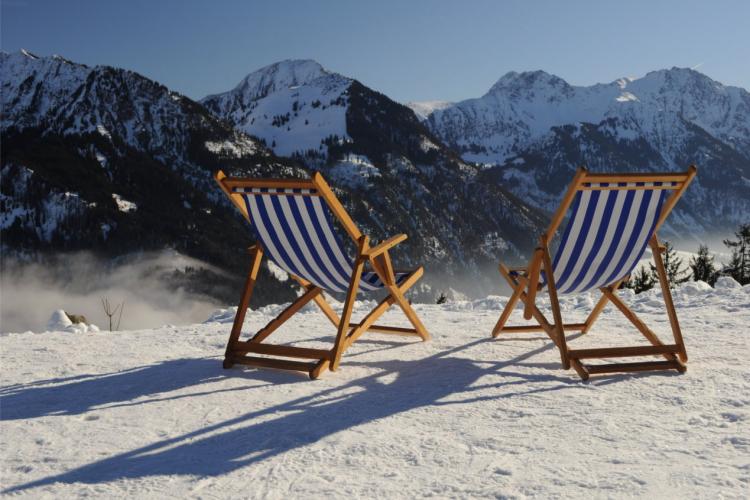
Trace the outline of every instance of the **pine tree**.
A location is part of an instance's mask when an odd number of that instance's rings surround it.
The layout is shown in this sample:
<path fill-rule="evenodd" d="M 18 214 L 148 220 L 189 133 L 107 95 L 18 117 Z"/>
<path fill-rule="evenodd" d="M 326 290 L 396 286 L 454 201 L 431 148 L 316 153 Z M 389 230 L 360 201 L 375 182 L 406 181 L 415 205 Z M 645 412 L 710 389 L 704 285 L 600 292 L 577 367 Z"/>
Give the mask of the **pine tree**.
<path fill-rule="evenodd" d="M 709 248 L 705 245 L 700 245 L 698 252 L 696 257 L 692 257 L 689 264 L 693 274 L 693 281 L 704 281 L 713 287 L 719 275 L 714 263 L 714 256 L 709 253 Z"/>
<path fill-rule="evenodd" d="M 687 282 L 690 278 L 689 270 L 684 267 L 683 259 L 678 257 L 674 248 L 669 242 L 665 241 L 664 245 L 666 249 L 662 257 L 668 281 L 671 288 L 673 288 L 677 285 Z M 651 272 L 655 280 L 658 279 L 658 273 L 655 266 L 651 264 Z"/>
<path fill-rule="evenodd" d="M 732 257 L 729 264 L 723 269 L 723 273 L 731 276 L 742 285 L 750 283 L 750 224 L 741 224 L 735 235 L 738 239 L 735 241 L 727 239 L 723 243 L 732 251 Z"/>
<path fill-rule="evenodd" d="M 623 284 L 623 287 L 631 289 L 637 294 L 652 289 L 655 283 L 655 279 L 652 273 L 648 271 L 645 267 L 641 266 L 631 278 Z"/>

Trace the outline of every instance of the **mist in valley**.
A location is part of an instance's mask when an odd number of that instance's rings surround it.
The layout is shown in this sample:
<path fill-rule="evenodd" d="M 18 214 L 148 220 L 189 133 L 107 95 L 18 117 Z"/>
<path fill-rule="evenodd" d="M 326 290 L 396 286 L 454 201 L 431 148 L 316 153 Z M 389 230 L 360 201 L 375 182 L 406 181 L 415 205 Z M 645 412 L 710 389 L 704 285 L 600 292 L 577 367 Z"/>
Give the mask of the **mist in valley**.
<path fill-rule="evenodd" d="M 167 324 L 181 325 L 204 321 L 214 309 L 225 305 L 207 295 L 192 291 L 181 283 L 188 271 L 208 271 L 215 276 L 223 273 L 204 263 L 172 251 L 125 256 L 115 260 L 105 260 L 86 252 L 59 255 L 34 262 L 25 262 L 4 257 L 0 279 L 0 332 L 43 332 L 53 311 L 63 308 L 68 314 L 84 315 L 89 323 L 93 323 L 103 330 L 108 330 L 109 322 L 102 306 L 102 299 L 107 298 L 114 309 L 120 303 L 123 308 L 119 329 L 126 330 L 157 327 Z"/>

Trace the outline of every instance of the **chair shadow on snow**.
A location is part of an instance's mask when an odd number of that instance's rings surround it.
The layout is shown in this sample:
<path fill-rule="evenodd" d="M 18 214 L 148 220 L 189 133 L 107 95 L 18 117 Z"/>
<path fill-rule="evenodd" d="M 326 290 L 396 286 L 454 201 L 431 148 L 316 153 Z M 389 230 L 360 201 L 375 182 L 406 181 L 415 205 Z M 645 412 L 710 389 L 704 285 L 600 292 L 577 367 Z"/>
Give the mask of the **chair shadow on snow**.
<path fill-rule="evenodd" d="M 156 364 L 137 367 L 118 372 L 86 375 L 37 381 L 31 383 L 0 387 L 0 420 L 17 420 L 60 415 L 78 415 L 98 409 L 145 404 L 150 402 L 192 397 L 226 391 L 242 391 L 259 385 L 235 387 L 227 389 L 213 389 L 202 392 L 191 392 L 159 398 L 159 395 L 212 383 L 227 378 L 243 378 L 256 382 L 265 380 L 269 383 L 278 384 L 296 381 L 296 377 L 266 372 L 227 372 L 222 370 L 220 358 L 179 359 L 169 360 Z"/>
<path fill-rule="evenodd" d="M 504 362 L 475 361 L 451 355 L 486 342 L 484 339 L 416 361 L 393 360 L 374 362 L 356 361 L 361 352 L 353 353 L 346 365 L 377 368 L 379 372 L 310 395 L 252 412 L 85 465 L 67 472 L 8 488 L 5 493 L 57 483 L 97 483 L 164 475 L 219 476 L 283 453 L 312 444 L 330 435 L 364 424 L 420 408 L 468 404 L 480 401 L 498 400 L 528 394 L 580 387 L 582 383 L 564 374 L 518 372 L 512 368 L 534 366 L 522 362 L 553 347 L 547 345 Z M 70 383 L 50 389 L 38 388 L 13 393 L 9 396 L 14 407 L 4 418 L 26 418 L 57 413 L 77 414 L 102 404 L 124 403 L 134 398 L 164 393 L 226 376 L 217 359 L 185 359 Z M 230 377 L 247 375 L 255 379 L 269 377 L 269 383 L 292 382 L 315 384 L 286 373 L 257 370 L 249 371 L 231 370 Z M 364 340 L 361 345 L 373 344 L 377 350 L 394 348 L 400 344 L 388 341 Z M 478 395 L 477 391 L 504 387 L 519 391 Z M 484 376 L 501 379 L 495 382 L 476 384 Z M 33 404 L 32 400 L 53 397 L 52 402 Z M 66 397 L 77 401 L 63 402 Z M 247 390 L 242 387 L 230 390 Z"/>

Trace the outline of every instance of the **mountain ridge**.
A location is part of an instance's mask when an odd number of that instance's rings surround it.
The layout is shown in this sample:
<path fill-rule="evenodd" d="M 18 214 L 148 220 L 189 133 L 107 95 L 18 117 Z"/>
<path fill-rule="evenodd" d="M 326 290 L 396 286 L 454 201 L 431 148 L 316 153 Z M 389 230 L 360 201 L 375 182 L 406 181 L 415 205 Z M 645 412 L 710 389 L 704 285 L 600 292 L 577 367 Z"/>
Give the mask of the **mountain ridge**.
<path fill-rule="evenodd" d="M 684 170 L 692 163 L 699 167 L 698 178 L 678 208 L 676 216 L 665 229 L 676 239 L 683 233 L 699 239 L 715 230 L 727 230 L 745 221 L 750 210 L 750 93 L 740 87 L 726 86 L 695 70 L 674 67 L 650 72 L 639 78 L 621 78 L 609 83 L 574 87 L 557 76 L 541 71 L 506 73 L 481 97 L 461 101 L 430 113 L 424 120 L 429 129 L 468 161 L 485 165 L 487 179 L 501 184 L 548 212 L 554 210 L 576 167 L 586 166 L 595 171 Z"/>
<path fill-rule="evenodd" d="M 306 80 L 268 77 L 291 74 L 299 62 L 284 61 L 250 73 L 228 92 L 205 97 L 202 102 L 210 110 L 248 134 L 259 137 L 277 154 L 295 157 L 360 198 L 378 215 L 375 224 L 385 232 L 407 232 L 426 262 L 442 262 L 446 271 L 455 276 L 455 268 L 486 282 L 482 268 L 494 266 L 499 257 L 518 258 L 534 244 L 532 235 L 543 225 L 543 216 L 498 185 L 486 186 L 478 182 L 480 169 L 464 162 L 425 127 L 410 109 L 354 79 L 324 69 L 318 65 L 315 77 Z M 263 82 L 272 92 L 258 92 L 244 85 L 244 81 Z M 452 227 L 434 216 L 442 212 L 449 221 L 458 218 L 466 222 L 465 226 Z M 356 220 L 367 217 L 367 213 L 353 206 Z M 429 238 L 412 239 L 411 234 L 429 234 Z"/>
<path fill-rule="evenodd" d="M 94 249 L 109 255 L 171 247 L 241 276 L 246 257 L 240 247 L 253 241 L 252 231 L 222 197 L 209 175 L 220 167 L 232 175 L 275 177 L 304 176 L 311 169 L 323 171 L 363 231 L 378 238 L 406 231 L 410 241 L 397 250 L 395 258 L 403 266 L 425 264 L 429 271 L 417 293 L 429 299 L 454 287 L 467 294 L 477 287 L 494 287 L 497 282 L 483 271 L 501 257 L 518 258 L 533 246 L 533 236 L 541 227 L 544 216 L 499 187 L 479 184 L 479 169 L 463 162 L 428 131 L 409 109 L 351 79 L 322 70 L 311 61 L 289 62 L 271 69 L 274 78 L 246 78 L 234 89 L 246 89 L 257 98 L 248 100 L 253 111 L 259 103 L 285 105 L 286 112 L 268 116 L 267 127 L 290 133 L 295 113 L 333 111 L 342 132 L 313 138 L 319 149 L 281 157 L 280 144 L 232 125 L 226 116 L 212 114 L 208 108 L 136 73 L 106 66 L 90 67 L 50 58 L 35 58 L 21 53 L 0 57 L 4 109 L 1 202 L 7 216 L 0 220 L 4 247 L 21 253 Z M 276 280 L 264 300 L 274 302 L 287 300 L 291 287 Z M 159 176 L 175 188 L 160 196 Z M 330 99 L 314 102 L 326 90 Z"/>

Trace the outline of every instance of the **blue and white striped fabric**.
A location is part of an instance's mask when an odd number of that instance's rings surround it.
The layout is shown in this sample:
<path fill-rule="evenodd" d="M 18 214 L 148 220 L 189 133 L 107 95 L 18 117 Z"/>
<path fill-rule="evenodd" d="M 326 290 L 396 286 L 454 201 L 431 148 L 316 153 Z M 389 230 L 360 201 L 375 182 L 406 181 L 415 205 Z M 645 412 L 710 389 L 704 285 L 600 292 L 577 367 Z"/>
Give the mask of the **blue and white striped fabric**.
<path fill-rule="evenodd" d="M 291 274 L 302 278 L 325 290 L 336 292 L 347 292 L 353 271 L 353 262 L 347 255 L 333 227 L 325 202 L 311 190 L 254 188 L 245 190 L 238 188 L 234 191 L 242 194 L 257 234 L 267 255 L 279 266 Z M 372 291 L 382 289 L 384 285 L 375 272 L 362 273 L 359 290 Z M 401 283 L 410 273 L 395 273 L 396 283 Z"/>
<path fill-rule="evenodd" d="M 661 213 L 661 208 L 675 183 L 617 183 L 623 187 L 651 187 L 651 189 L 585 190 L 577 192 L 572 205 L 572 212 L 553 262 L 555 280 L 559 293 L 579 293 L 609 285 L 630 274 L 642 257 Z M 607 187 L 608 183 L 588 185 Z"/>

